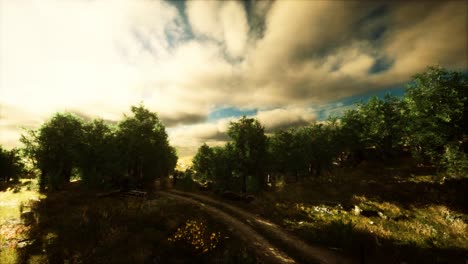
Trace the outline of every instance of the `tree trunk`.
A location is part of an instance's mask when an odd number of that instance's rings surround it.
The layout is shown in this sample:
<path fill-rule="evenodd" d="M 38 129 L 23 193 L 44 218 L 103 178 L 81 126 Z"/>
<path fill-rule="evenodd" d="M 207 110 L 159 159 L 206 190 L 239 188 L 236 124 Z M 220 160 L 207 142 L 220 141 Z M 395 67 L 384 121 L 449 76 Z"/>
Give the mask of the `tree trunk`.
<path fill-rule="evenodd" d="M 247 179 L 245 171 L 243 174 L 242 172 L 242 193 L 246 193 L 246 181 Z"/>
<path fill-rule="evenodd" d="M 44 192 L 45 191 L 46 183 L 46 171 L 43 169 L 41 169 L 41 173 L 39 177 L 39 188 L 40 192 Z"/>

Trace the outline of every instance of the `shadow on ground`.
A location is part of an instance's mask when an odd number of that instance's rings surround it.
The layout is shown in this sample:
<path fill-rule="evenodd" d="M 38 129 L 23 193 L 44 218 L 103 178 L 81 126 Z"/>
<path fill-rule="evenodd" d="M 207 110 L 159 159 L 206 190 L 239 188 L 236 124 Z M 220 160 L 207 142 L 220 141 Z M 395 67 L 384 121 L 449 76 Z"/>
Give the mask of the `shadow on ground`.
<path fill-rule="evenodd" d="M 22 218 L 29 225 L 28 239 L 20 243 L 18 263 L 257 263 L 256 258 L 242 242 L 231 235 L 230 231 L 225 227 L 214 222 L 197 208 L 188 206 L 169 199 L 152 195 L 146 198 L 130 197 L 119 194 L 97 198 L 96 192 L 85 190 L 77 183 L 73 183 L 60 191 L 47 194 L 47 198 L 32 204 L 24 210 Z M 167 238 L 173 237 L 177 230 L 193 219 L 206 224 L 206 232 L 221 233 L 222 237 L 215 246 L 206 252 L 202 252 L 186 241 L 172 242 Z"/>

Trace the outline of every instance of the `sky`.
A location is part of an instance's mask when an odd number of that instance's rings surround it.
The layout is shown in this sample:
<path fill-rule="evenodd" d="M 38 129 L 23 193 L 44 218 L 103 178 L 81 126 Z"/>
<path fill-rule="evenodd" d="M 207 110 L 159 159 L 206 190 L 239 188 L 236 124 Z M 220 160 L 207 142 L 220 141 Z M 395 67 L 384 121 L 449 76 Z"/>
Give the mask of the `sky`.
<path fill-rule="evenodd" d="M 268 132 L 326 119 L 330 115 L 338 116 L 357 102 L 388 93 L 401 96 L 407 83 L 414 74 L 424 71 L 429 65 L 437 65 L 456 70 L 468 71 L 468 1 L 385 1 L 323 1 L 317 0 L 255 1 L 216 1 L 60 0 L 0 0 L 0 144 L 8 148 L 20 146 L 19 138 L 24 129 L 36 129 L 55 112 L 69 111 L 85 119 L 100 117 L 110 122 L 121 120 L 124 113 L 129 113 L 130 106 L 142 103 L 151 110 L 157 112 L 168 131 L 170 143 L 177 148 L 181 163 L 188 162 L 201 144 L 220 145 L 227 141 L 226 132 L 229 122 L 243 115 L 258 118 Z"/>

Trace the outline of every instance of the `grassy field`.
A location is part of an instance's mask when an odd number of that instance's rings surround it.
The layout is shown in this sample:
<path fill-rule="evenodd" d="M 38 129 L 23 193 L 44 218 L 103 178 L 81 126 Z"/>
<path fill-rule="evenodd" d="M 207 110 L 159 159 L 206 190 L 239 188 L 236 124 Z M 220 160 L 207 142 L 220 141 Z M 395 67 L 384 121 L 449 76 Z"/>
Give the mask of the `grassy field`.
<path fill-rule="evenodd" d="M 3 186 L 1 187 L 5 190 L 0 191 L 0 263 L 16 263 L 18 256 L 17 251 L 18 243 L 21 247 L 21 241 L 26 239 L 27 233 L 29 227 L 25 225 L 21 218 L 22 214 L 27 212 L 29 205 L 34 202 L 45 198 L 45 196 L 38 193 L 36 184 L 37 180 L 25 180 L 21 180 L 19 184 L 11 187 Z"/>
<path fill-rule="evenodd" d="M 344 171 L 334 177 L 305 179 L 298 183 L 286 184 L 278 181 L 276 190 L 263 193 L 251 204 L 239 204 L 247 209 L 272 220 L 310 243 L 326 245 L 349 254 L 366 259 L 368 263 L 465 263 L 468 259 L 468 220 L 467 195 L 468 185 L 466 180 L 444 181 L 441 177 L 423 173 L 417 174 L 401 169 L 364 167 L 350 171 Z"/>
<path fill-rule="evenodd" d="M 69 185 L 66 189 L 40 197 L 36 192 L 31 192 L 23 188 L 15 192 L 11 191 L 1 192 L 3 204 L 8 204 L 8 212 L 2 215 L 2 221 L 14 221 L 15 225 L 8 225 L 5 232 L 11 232 L 7 235 L 2 233 L 2 247 L 0 255 L 0 263 L 189 263 L 256 263 L 257 259 L 247 247 L 237 238 L 232 235 L 229 229 L 213 220 L 197 208 L 168 199 L 152 195 L 148 198 L 128 197 L 119 194 L 107 197 L 96 198 L 96 192 L 84 190 L 78 182 Z M 27 200 L 31 201 L 28 205 L 24 204 Z M 24 214 L 19 214 L 21 207 Z"/>

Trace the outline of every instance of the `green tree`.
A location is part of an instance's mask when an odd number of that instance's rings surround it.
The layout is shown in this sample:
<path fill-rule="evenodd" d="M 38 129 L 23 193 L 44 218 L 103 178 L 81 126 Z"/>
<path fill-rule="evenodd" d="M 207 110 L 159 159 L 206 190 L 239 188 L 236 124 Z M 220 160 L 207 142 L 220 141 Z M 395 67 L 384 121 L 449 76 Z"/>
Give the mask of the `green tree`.
<path fill-rule="evenodd" d="M 83 136 L 82 129 L 83 125 L 82 121 L 72 114 L 66 113 L 57 113 L 49 120 L 37 131 L 30 131 L 27 135 L 23 135 L 21 139 L 25 146 L 25 153 L 41 171 L 40 176 L 40 189 L 44 190 L 47 185 L 55 189 L 62 184 L 69 182 L 72 174 L 72 169 L 77 166 L 77 162 Z"/>
<path fill-rule="evenodd" d="M 305 146 L 303 140 L 300 136 L 297 129 L 291 129 L 287 130 L 281 130 L 276 132 L 270 139 L 269 150 L 270 150 L 272 169 L 278 173 L 294 175 L 297 182 L 301 172 L 307 169 L 306 149 L 303 147 Z"/>
<path fill-rule="evenodd" d="M 402 114 L 404 113 L 403 102 L 396 97 L 387 94 L 383 100 L 376 97 L 371 98 L 367 103 L 361 104 L 358 108 L 359 113 L 363 121 L 361 129 L 361 143 L 368 148 L 375 148 L 381 160 L 395 156 L 395 150 L 398 150 L 402 144 L 403 131 L 404 127 L 403 123 L 404 121 Z"/>
<path fill-rule="evenodd" d="M 5 182 L 9 182 L 12 178 L 15 182 L 18 180 L 20 175 L 25 172 L 25 166 L 21 158 L 19 149 L 13 148 L 15 149 L 7 150 L 0 146 L 0 178 Z"/>
<path fill-rule="evenodd" d="M 415 75 L 412 81 L 407 87 L 405 100 L 408 108 L 406 132 L 406 138 L 407 144 L 411 147 L 413 154 L 421 161 L 439 165 L 445 152 L 445 145 L 450 144 L 452 150 L 455 148 L 459 149 L 462 142 L 465 141 L 468 131 L 468 80 L 467 75 L 460 72 L 452 71 L 439 67 L 429 67 L 425 72 Z"/>
<path fill-rule="evenodd" d="M 331 118 L 325 123 L 314 123 L 306 127 L 299 129 L 298 136 L 303 143 L 304 151 L 308 161 L 308 170 L 311 175 L 319 176 L 325 171 L 330 171 L 334 161 L 337 157 L 340 150 L 339 132 L 340 127 L 336 118 Z"/>
<path fill-rule="evenodd" d="M 364 117 L 358 109 L 352 109 L 345 112 L 341 119 L 341 130 L 342 150 L 345 156 L 344 160 L 346 160 L 349 165 L 354 166 L 358 164 L 362 160 L 363 152 L 365 148 L 364 141 L 365 137 L 363 133 L 363 128 L 365 128 L 365 121 Z"/>
<path fill-rule="evenodd" d="M 266 185 L 265 180 L 266 157 L 267 145 L 267 139 L 264 132 L 264 127 L 256 119 L 244 117 L 236 122 L 231 122 L 227 134 L 233 141 L 234 151 L 238 165 L 238 171 L 241 176 L 241 191 L 245 193 L 247 190 L 247 177 L 249 176 L 253 177 L 255 183 L 263 187 Z"/>
<path fill-rule="evenodd" d="M 177 161 L 177 157 L 175 149 L 169 145 L 168 138 L 164 125 L 160 121 L 156 113 L 152 112 L 141 105 L 131 107 L 132 116 L 125 116 L 124 120 L 118 124 L 118 129 L 116 135 L 117 143 L 129 176 L 135 183 L 149 188 L 155 179 L 168 176 L 175 168 Z"/>
<path fill-rule="evenodd" d="M 83 182 L 89 186 L 96 186 L 108 183 L 117 183 L 116 176 L 123 174 L 124 169 L 121 162 L 118 162 L 119 158 L 119 153 L 116 144 L 114 132 L 111 127 L 106 124 L 102 119 L 96 119 L 83 125 L 83 136 L 78 160 L 78 164 Z"/>
<path fill-rule="evenodd" d="M 205 144 L 203 144 L 198 150 L 196 154 L 193 159 L 193 168 L 196 172 L 199 178 L 203 181 L 210 179 L 210 180 L 214 177 L 213 172 L 215 164 L 214 163 L 214 152 L 212 148 Z"/>

